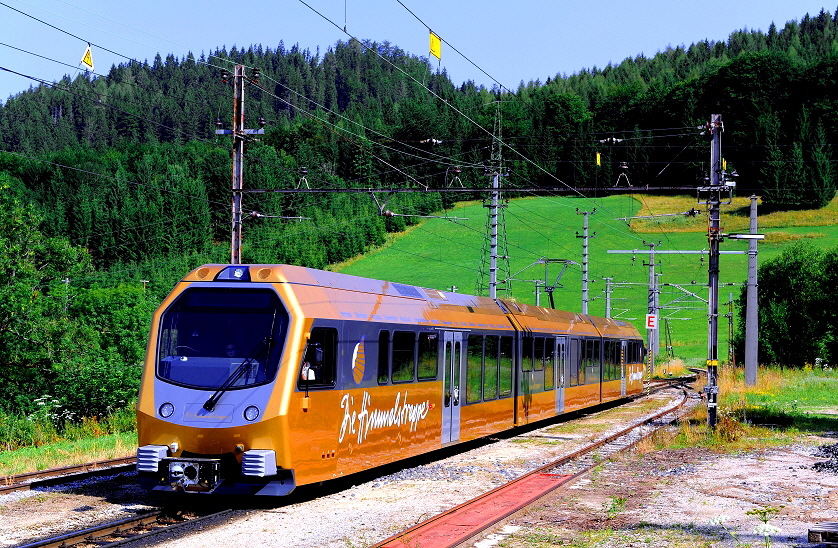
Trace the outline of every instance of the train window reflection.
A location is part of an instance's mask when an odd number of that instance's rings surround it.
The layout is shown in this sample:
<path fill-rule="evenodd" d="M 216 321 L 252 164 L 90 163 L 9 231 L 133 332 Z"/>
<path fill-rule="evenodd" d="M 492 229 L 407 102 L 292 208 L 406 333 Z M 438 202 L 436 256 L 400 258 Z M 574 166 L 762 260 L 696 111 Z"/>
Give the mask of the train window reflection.
<path fill-rule="evenodd" d="M 544 390 L 552 390 L 554 386 L 554 373 L 555 355 L 556 339 L 552 338 L 545 338 L 544 361 Z"/>
<path fill-rule="evenodd" d="M 418 347 L 418 380 L 431 380 L 436 379 L 437 375 L 438 334 L 434 333 L 423 332 L 419 334 Z"/>
<path fill-rule="evenodd" d="M 533 356 L 534 370 L 544 370 L 545 348 L 545 339 L 541 337 L 534 338 L 534 351 Z"/>
<path fill-rule="evenodd" d="M 496 399 L 498 394 L 498 336 L 485 336 L 484 369 L 483 394 L 484 401 Z"/>
<path fill-rule="evenodd" d="M 416 334 L 412 332 L 395 331 L 393 334 L 392 345 L 392 382 L 409 382 L 414 380 L 415 362 L 415 338 Z"/>
<path fill-rule="evenodd" d="M 507 397 L 511 395 L 513 382 L 513 341 L 512 337 L 501 337 L 500 350 L 499 367 L 500 371 L 499 376 L 499 397 Z"/>
<path fill-rule="evenodd" d="M 160 323 L 160 341 L 157 351 L 157 374 L 161 379 L 180 385 L 202 389 L 218 389 L 244 362 L 250 362 L 246 370 L 230 389 L 235 389 L 269 382 L 275 377 L 288 323 L 287 312 L 274 292 L 266 290 L 215 288 L 189 288 L 163 313 Z"/>
<path fill-rule="evenodd" d="M 380 332 L 378 346 L 378 384 L 387 384 L 389 380 L 389 331 L 383 330 Z"/>
<path fill-rule="evenodd" d="M 522 371 L 531 371 L 533 367 L 533 338 L 524 336 L 522 344 L 522 358 L 521 367 Z"/>
<path fill-rule="evenodd" d="M 481 401 L 482 368 L 483 352 L 483 336 L 479 335 L 469 334 L 467 342 L 467 351 L 466 362 L 467 376 L 466 399 L 466 403 L 473 403 Z"/>

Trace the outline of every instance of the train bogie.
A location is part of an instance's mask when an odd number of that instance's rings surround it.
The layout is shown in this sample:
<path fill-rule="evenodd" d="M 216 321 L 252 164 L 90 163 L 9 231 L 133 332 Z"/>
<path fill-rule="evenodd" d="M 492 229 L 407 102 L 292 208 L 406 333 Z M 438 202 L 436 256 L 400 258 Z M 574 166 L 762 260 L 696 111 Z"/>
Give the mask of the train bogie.
<path fill-rule="evenodd" d="M 223 492 L 282 495 L 301 485 L 325 481 L 639 392 L 642 387 L 642 340 L 630 324 L 511 302 L 451 293 L 283 265 L 206 265 L 189 274 L 163 303 L 154 316 L 138 407 L 139 446 L 138 470 L 143 481 L 156 490 L 204 493 Z"/>

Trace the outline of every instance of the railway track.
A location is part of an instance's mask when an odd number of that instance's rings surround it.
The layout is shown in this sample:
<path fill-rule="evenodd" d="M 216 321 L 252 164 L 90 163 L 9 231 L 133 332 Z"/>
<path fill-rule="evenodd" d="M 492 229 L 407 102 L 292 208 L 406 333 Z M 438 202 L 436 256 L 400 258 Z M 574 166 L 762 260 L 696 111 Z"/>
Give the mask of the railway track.
<path fill-rule="evenodd" d="M 0 478 L 0 495 L 12 492 L 74 481 L 100 475 L 105 475 L 132 470 L 137 459 L 131 456 L 87 463 L 20 474 L 7 476 Z"/>
<path fill-rule="evenodd" d="M 627 450 L 659 429 L 676 420 L 690 398 L 684 389 L 682 402 L 610 436 L 598 441 L 453 508 L 430 518 L 408 529 L 375 544 L 373 548 L 407 548 L 417 546 L 425 548 L 446 548 L 456 546 L 481 533 L 556 489 L 577 479 L 617 453 Z"/>
<path fill-rule="evenodd" d="M 178 527 L 195 524 L 200 521 L 215 519 L 233 511 L 226 509 L 221 511 L 203 515 L 171 514 L 163 510 L 147 513 L 102 524 L 77 531 L 63 534 L 20 546 L 19 548 L 63 548 L 81 544 L 91 544 L 101 547 L 113 547 L 154 535 L 164 531 L 171 531 Z"/>
<path fill-rule="evenodd" d="M 676 408 L 670 408 L 639 423 L 525 475 L 509 484 L 502 486 L 426 521 L 377 545 L 383 547 L 415 546 L 416 535 L 423 534 L 418 530 L 434 522 L 450 529 L 464 530 L 464 527 L 451 527 L 450 518 L 458 519 L 463 511 L 472 511 L 480 501 L 509 506 L 507 498 L 514 498 L 516 506 L 503 515 L 494 515 L 484 520 L 480 529 L 469 528 L 469 537 L 477 534 L 507 516 L 559 486 L 572 481 L 612 455 L 631 446 L 662 424 L 675 419 L 665 417 L 676 412 Z M 94 544 L 98 546 L 117 546 L 188 524 L 193 525 L 201 521 L 212 520 L 231 512 L 231 508 L 218 511 L 183 513 L 160 510 L 114 521 L 22 545 L 24 548 L 47 547 L 66 547 L 82 544 Z M 9 478 L 33 483 L 9 485 L 9 489 L 24 489 L 50 482 L 54 484 L 79 479 L 89 475 L 111 473 L 124 467 L 133 467 L 134 457 L 20 475 Z M 681 379 L 672 379 L 654 383 L 645 394 L 669 387 Z M 440 544 L 421 541 L 421 546 L 447 546 L 455 544 Z M 99 468 L 108 465 L 112 468 Z"/>

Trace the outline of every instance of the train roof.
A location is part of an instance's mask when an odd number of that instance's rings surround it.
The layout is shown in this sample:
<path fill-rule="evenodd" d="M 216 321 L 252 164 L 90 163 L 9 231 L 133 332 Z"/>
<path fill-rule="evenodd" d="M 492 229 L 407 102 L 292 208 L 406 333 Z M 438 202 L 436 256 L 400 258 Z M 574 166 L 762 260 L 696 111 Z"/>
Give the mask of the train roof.
<path fill-rule="evenodd" d="M 248 281 L 270 283 L 286 283 L 324 287 L 381 295 L 419 299 L 444 305 L 463 307 L 482 307 L 498 308 L 491 298 L 460 293 L 448 292 L 416 286 L 291 265 L 230 265 L 208 264 L 195 269 L 183 278 L 183 282 L 200 281 L 218 281 L 225 270 L 236 267 L 248 268 Z"/>
<path fill-rule="evenodd" d="M 563 332 L 594 336 L 600 334 L 607 335 L 638 336 L 633 326 L 623 321 L 580 314 L 568 311 L 530 305 L 507 299 L 498 299 L 445 291 L 292 265 L 240 265 L 208 264 L 195 269 L 183 278 L 183 282 L 229 281 L 272 283 L 284 283 L 323 289 L 331 289 L 391 297 L 402 302 L 408 298 L 427 311 L 427 315 L 420 320 L 414 318 L 414 323 L 439 324 L 431 317 L 437 315 L 446 316 L 468 313 L 473 319 L 480 315 L 485 318 L 514 316 L 520 328 L 535 333 L 552 333 Z M 487 319 L 489 327 L 502 327 L 497 322 L 507 323 L 502 317 L 495 320 Z M 335 309 L 335 317 L 347 317 L 347 311 Z M 454 322 L 466 325 L 476 326 L 473 322 Z M 356 313 L 354 317 L 359 318 L 363 316 Z"/>

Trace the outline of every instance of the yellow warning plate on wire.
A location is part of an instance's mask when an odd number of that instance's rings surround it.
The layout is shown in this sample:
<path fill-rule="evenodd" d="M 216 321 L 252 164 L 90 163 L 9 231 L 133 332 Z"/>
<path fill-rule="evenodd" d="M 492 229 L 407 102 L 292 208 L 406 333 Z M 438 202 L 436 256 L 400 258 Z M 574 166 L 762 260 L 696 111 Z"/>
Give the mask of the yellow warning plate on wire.
<path fill-rule="evenodd" d="M 84 65 L 90 69 L 88 70 L 94 71 L 94 65 L 92 59 L 92 55 L 91 48 L 90 44 L 88 44 L 85 52 L 80 62 Z"/>
<path fill-rule="evenodd" d="M 431 31 L 430 34 L 430 53 L 439 60 L 441 60 L 441 40 L 438 35 Z"/>

